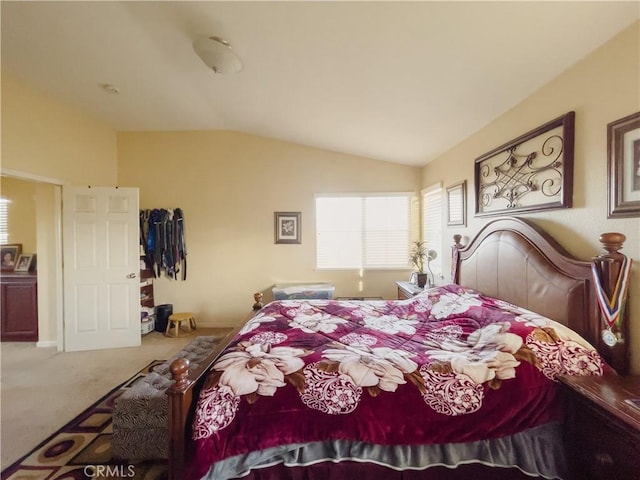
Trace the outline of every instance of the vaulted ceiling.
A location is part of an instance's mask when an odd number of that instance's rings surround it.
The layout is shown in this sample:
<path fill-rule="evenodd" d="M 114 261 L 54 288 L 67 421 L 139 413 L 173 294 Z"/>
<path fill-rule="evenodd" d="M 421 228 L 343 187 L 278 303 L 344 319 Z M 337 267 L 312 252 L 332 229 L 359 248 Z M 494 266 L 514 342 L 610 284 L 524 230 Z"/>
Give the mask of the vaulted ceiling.
<path fill-rule="evenodd" d="M 220 2 L 202 1 L 46 2 L 1 1 L 1 69 L 113 126 L 117 130 L 234 130 L 357 155 L 413 165 L 423 165 L 495 119 L 635 21 L 640 18 L 640 2 L 470 2 L 296 1 Z M 208 69 L 193 51 L 192 40 L 201 35 L 215 35 L 226 39 L 243 60 L 242 72 L 223 76 Z M 109 94 L 101 86 L 113 84 L 121 93 Z"/>

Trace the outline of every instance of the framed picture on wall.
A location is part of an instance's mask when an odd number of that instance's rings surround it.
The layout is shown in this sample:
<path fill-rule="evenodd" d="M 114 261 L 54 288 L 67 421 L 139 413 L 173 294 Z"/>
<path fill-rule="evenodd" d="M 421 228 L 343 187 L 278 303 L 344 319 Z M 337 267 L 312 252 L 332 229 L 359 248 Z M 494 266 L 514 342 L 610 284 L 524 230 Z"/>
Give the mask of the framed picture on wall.
<path fill-rule="evenodd" d="M 275 242 L 277 244 L 301 244 L 301 212 L 274 212 L 274 220 Z"/>
<path fill-rule="evenodd" d="M 22 250 L 22 244 L 7 244 L 0 246 L 0 263 L 2 271 L 14 271 L 17 262 Z"/>
<path fill-rule="evenodd" d="M 608 159 L 608 218 L 640 217 L 640 111 L 608 124 L 607 129 Z"/>
<path fill-rule="evenodd" d="M 575 112 L 571 111 L 544 124 L 490 151 L 475 160 L 475 216 L 502 215 L 572 207 L 574 146 L 574 132 Z"/>
<path fill-rule="evenodd" d="M 447 194 L 447 226 L 466 226 L 466 180 L 450 186 L 446 188 Z"/>

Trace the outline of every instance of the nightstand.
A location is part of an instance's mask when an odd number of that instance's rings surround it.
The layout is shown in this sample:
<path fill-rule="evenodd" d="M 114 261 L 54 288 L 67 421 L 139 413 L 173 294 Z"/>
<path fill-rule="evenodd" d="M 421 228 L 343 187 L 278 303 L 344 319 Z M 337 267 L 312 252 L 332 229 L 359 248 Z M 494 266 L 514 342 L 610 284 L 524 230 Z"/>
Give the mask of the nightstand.
<path fill-rule="evenodd" d="M 560 378 L 567 397 L 567 416 L 565 428 L 567 450 L 570 466 L 575 480 L 601 479 L 640 480 L 640 409 L 629 404 L 625 400 L 633 398 L 640 398 L 640 376 L 624 376 L 607 375 L 603 376 L 564 376 Z"/>
<path fill-rule="evenodd" d="M 405 281 L 396 281 L 397 289 L 397 296 L 398 300 L 402 300 L 411 298 L 419 293 L 423 292 L 424 290 L 423 288 L 419 287 L 415 284 Z"/>

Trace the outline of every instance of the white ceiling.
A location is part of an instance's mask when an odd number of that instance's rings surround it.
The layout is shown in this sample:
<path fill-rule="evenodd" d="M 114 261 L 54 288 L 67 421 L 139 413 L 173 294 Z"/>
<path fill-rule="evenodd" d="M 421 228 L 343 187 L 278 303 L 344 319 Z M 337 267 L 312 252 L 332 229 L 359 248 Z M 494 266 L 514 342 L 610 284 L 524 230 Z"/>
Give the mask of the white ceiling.
<path fill-rule="evenodd" d="M 193 130 L 216 129 L 240 131 L 347 153 L 413 165 L 424 165 L 521 101 L 640 17 L 640 2 L 268 2 L 168 2 L 3 2 L 1 6 L 1 69 L 84 110 L 120 130 Z M 207 69 L 192 49 L 192 40 L 199 35 L 217 35 L 227 40 L 244 61 L 244 71 L 234 75 L 217 75 Z M 100 86 L 111 83 L 120 89 L 120 95 L 107 95 Z"/>

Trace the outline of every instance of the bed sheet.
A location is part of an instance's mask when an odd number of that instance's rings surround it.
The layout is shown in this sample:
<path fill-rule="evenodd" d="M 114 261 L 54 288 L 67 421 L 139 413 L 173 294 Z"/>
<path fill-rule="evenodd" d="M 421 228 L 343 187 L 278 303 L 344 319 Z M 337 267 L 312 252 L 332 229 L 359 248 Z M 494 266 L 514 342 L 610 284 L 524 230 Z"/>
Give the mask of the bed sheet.
<path fill-rule="evenodd" d="M 429 290 L 404 301 L 279 301 L 268 304 L 242 328 L 211 368 L 200 395 L 193 423 L 193 436 L 188 455 L 188 478 L 235 478 L 255 469 L 277 464 L 308 465 L 319 462 L 353 460 L 376 463 L 395 469 L 416 470 L 435 463 L 452 466 L 475 461 L 518 468 L 552 478 L 564 468 L 558 427 L 563 415 L 556 376 L 561 374 L 600 375 L 607 366 L 592 346 L 570 329 L 537 314 L 454 284 Z"/>

